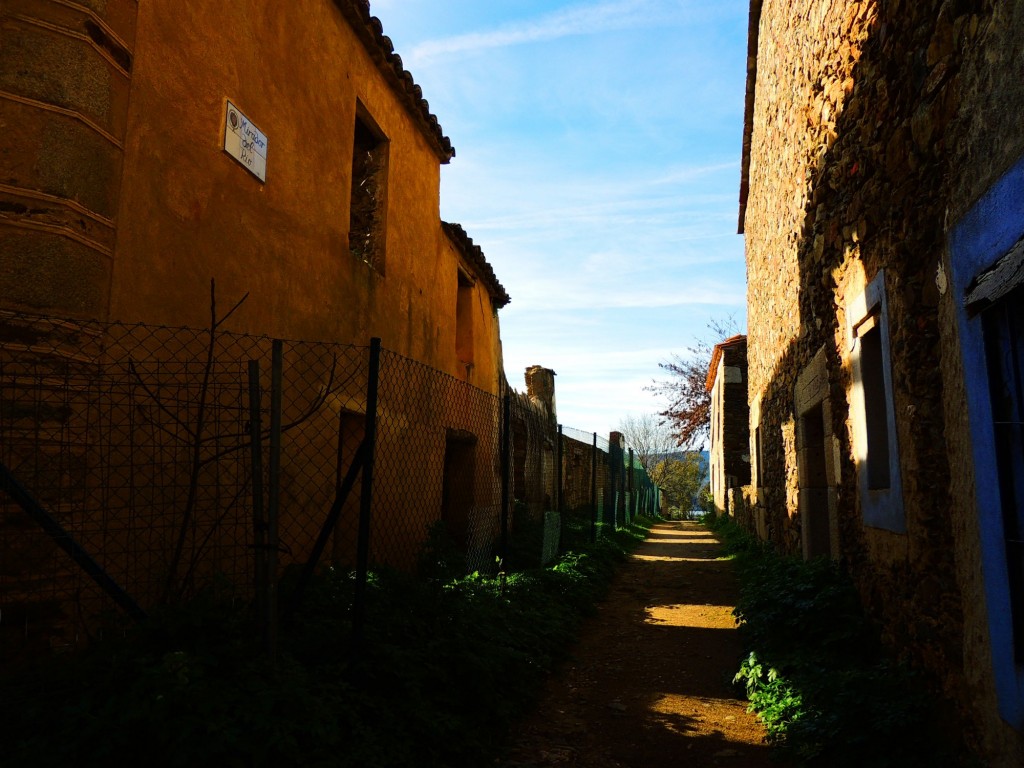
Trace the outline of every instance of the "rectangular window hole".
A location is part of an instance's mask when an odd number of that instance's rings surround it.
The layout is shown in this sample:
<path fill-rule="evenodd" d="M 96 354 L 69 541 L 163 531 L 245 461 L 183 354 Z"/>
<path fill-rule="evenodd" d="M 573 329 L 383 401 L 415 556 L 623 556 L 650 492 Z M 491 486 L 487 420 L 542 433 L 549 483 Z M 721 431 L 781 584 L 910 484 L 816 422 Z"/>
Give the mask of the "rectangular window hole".
<path fill-rule="evenodd" d="M 384 269 L 385 212 L 387 187 L 388 141 L 370 120 L 357 115 L 355 123 L 352 166 L 349 229 L 349 247 L 352 254 L 383 275 Z"/>
<path fill-rule="evenodd" d="M 867 440 L 867 461 L 868 489 L 873 490 L 888 489 L 891 483 L 890 470 L 888 411 L 884 376 L 882 340 L 880 327 L 875 322 L 865 328 L 866 323 L 860 326 L 861 364 Z"/>

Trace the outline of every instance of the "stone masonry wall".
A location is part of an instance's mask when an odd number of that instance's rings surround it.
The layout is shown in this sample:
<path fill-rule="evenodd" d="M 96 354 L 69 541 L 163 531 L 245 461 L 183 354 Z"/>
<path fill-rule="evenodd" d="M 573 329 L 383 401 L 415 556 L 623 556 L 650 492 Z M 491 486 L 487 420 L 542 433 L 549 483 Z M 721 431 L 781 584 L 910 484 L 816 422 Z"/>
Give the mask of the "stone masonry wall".
<path fill-rule="evenodd" d="M 799 552 L 800 528 L 794 432 L 794 386 L 818 350 L 825 349 L 831 435 L 828 454 L 834 476 L 839 558 L 851 569 L 868 610 L 881 622 L 888 641 L 909 660 L 927 671 L 968 722 L 967 740 L 998 765 L 1020 764 L 1021 742 L 995 714 L 991 681 L 985 674 L 985 628 L 977 607 L 980 565 L 968 494 L 959 465 L 952 480 L 950 445 L 967 434 L 948 400 L 957 376 L 955 334 L 936 284 L 949 217 L 964 209 L 1022 152 L 1019 118 L 1024 89 L 1009 62 L 1024 25 L 1020 4 L 959 1 L 766 0 L 761 8 L 748 199 L 745 220 L 748 280 L 748 352 L 751 402 L 758 400 L 762 463 L 760 487 L 748 494 L 769 538 L 788 551 Z M 865 526 L 859 513 L 850 421 L 851 366 L 846 328 L 846 301 L 885 269 L 894 404 L 907 533 L 899 534 Z"/>
<path fill-rule="evenodd" d="M 732 477 L 733 486 L 738 487 L 750 483 L 749 438 L 749 425 L 747 401 L 747 372 L 746 349 L 745 345 L 726 348 L 723 352 L 724 396 L 724 406 L 723 433 L 725 469 L 726 475 Z"/>

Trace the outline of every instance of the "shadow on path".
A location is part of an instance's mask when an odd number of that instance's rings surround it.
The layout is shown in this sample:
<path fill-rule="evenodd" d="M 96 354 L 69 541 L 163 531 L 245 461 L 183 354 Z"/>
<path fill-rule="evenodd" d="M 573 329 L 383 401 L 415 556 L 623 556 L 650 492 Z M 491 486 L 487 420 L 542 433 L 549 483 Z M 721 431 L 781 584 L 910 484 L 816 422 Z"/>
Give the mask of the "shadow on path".
<path fill-rule="evenodd" d="M 741 648 L 732 612 L 738 592 L 730 561 L 721 559 L 720 545 L 702 525 L 692 522 L 659 522 L 619 571 L 608 596 L 585 626 L 571 659 L 550 682 L 539 708 L 519 726 L 511 753 L 500 765 L 504 768 L 545 768 L 549 766 L 574 766 L 581 768 L 655 768 L 680 765 L 766 768 L 771 765 L 763 729 L 730 682 L 739 664 Z"/>

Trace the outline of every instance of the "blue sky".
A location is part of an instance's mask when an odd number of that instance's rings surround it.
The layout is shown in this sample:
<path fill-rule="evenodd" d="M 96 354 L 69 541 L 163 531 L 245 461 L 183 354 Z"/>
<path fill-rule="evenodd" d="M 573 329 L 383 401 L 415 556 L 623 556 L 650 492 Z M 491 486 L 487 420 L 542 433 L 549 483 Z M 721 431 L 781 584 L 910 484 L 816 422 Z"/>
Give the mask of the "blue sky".
<path fill-rule="evenodd" d="M 625 415 L 659 411 L 661 404 L 645 387 L 661 375 L 657 364 L 705 335 L 708 318 L 732 315 L 744 323 L 745 284 L 742 237 L 736 234 L 746 51 L 748 0 L 371 0 L 371 6 L 455 147 L 458 155 L 442 171 L 441 218 L 461 224 L 484 252 L 513 301 L 500 312 L 505 367 L 512 386 L 523 390 L 523 370 L 534 363 L 555 369 L 559 422 L 606 436 Z"/>

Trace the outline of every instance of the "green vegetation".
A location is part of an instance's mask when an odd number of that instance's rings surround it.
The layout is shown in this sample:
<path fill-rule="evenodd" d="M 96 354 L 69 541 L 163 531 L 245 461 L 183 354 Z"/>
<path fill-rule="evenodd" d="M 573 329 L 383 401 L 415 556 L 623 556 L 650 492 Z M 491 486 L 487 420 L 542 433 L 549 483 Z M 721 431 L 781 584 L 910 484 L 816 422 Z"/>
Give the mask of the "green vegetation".
<path fill-rule="evenodd" d="M 798 765 L 861 768 L 945 766 L 955 765 L 958 748 L 943 731 L 937 704 L 918 675 L 892 658 L 881 643 L 874 627 L 866 619 L 851 581 L 838 565 L 826 559 L 806 561 L 773 553 L 730 520 L 711 516 L 705 519 L 735 557 L 741 584 L 741 598 L 736 609 L 748 652 L 734 680 L 745 687 L 751 710 L 758 712 L 767 729 L 769 739 L 786 759 Z"/>
<path fill-rule="evenodd" d="M 600 541 L 561 556 L 552 567 L 492 578 L 475 575 L 454 580 L 447 557 L 456 556 L 437 540 L 422 560 L 419 577 L 382 570 L 370 576 L 366 640 L 359 650 L 352 645 L 350 614 L 353 579 L 348 573 L 327 570 L 316 578 L 296 619 L 282 629 L 280 657 L 273 661 L 260 653 L 246 607 L 231 607 L 210 594 L 181 609 L 155 617 L 120 640 L 98 643 L 83 655 L 24 671 L 0 688 L 0 743 L 4 744 L 4 765 L 112 765 L 125 762 L 159 766 L 434 766 L 447 768 L 486 765 L 498 750 L 513 718 L 532 704 L 546 675 L 568 652 L 582 619 L 606 590 L 618 562 L 645 536 L 647 522 L 604 536 Z"/>
<path fill-rule="evenodd" d="M 702 491 L 707 487 L 705 480 L 705 466 L 700 452 L 690 451 L 670 455 L 656 462 L 649 472 L 652 481 L 661 488 L 665 495 L 667 504 L 673 516 L 688 516 L 690 511 L 698 508 Z"/>

